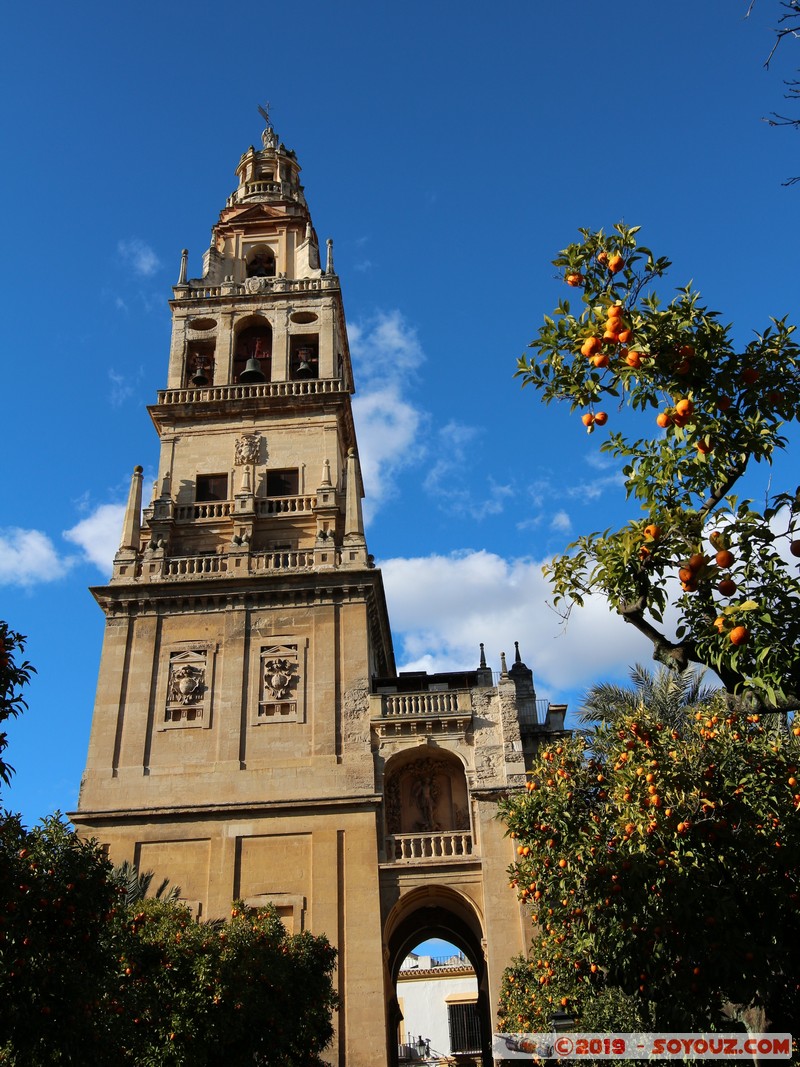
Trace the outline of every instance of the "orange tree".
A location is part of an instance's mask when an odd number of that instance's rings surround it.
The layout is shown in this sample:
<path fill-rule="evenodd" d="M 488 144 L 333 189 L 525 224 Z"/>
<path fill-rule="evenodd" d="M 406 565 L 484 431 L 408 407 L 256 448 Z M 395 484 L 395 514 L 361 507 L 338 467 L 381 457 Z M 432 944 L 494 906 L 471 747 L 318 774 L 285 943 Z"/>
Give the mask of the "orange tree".
<path fill-rule="evenodd" d="M 800 839 L 800 729 L 775 728 L 772 718 L 730 709 L 721 697 L 699 707 L 679 728 L 663 723 L 645 709 L 626 714 L 593 735 L 591 752 L 581 736 L 557 741 L 539 750 L 525 790 L 502 801 L 500 813 L 517 845 L 517 859 L 508 873 L 520 899 L 530 906 L 537 933 L 529 958 L 515 960 L 504 976 L 499 1013 L 501 1030 L 546 1031 L 553 1012 L 566 1010 L 590 1028 L 676 1030 L 730 1029 L 731 1015 L 752 1029 L 796 1030 L 800 981 L 800 875 L 796 860 Z"/>
<path fill-rule="evenodd" d="M 582 240 L 567 247 L 554 262 L 568 286 L 582 298 L 575 310 L 566 298 L 544 322 L 531 346 L 535 354 L 520 358 L 517 373 L 525 385 L 535 386 L 544 402 L 567 401 L 590 432 L 609 423 L 601 449 L 620 459 L 628 496 L 639 501 L 644 515 L 619 529 L 584 535 L 548 567 L 556 599 L 568 608 L 595 592 L 606 597 L 611 607 L 652 641 L 655 659 L 680 670 L 697 661 L 715 670 L 730 693 L 740 696 L 748 710 L 800 708 L 800 588 L 795 557 L 800 556 L 800 488 L 791 487 L 760 507 L 733 494 L 758 463 L 769 463 L 776 450 L 786 447 L 785 427 L 800 416 L 800 351 L 785 320 L 775 320 L 742 349 L 735 347 L 729 330 L 688 286 L 665 305 L 655 290 L 671 264 L 637 243 L 637 229 L 618 224 L 611 234 L 581 230 Z M 632 409 L 642 429 L 630 434 L 631 419 L 608 414 L 611 405 Z M 664 611 L 674 607 L 675 628 L 665 626 Z"/>
<path fill-rule="evenodd" d="M 336 953 L 325 938 L 305 932 L 288 936 L 274 909 L 251 911 L 238 904 L 227 922 L 197 923 L 186 907 L 171 899 L 127 899 L 127 879 L 113 869 L 97 842 L 80 840 L 60 814 L 49 817 L 33 830 L 24 827 L 18 815 L 0 814 L 0 1064 L 17 1067 L 76 1064 L 178 1067 L 225 1063 L 233 1067 L 317 1067 L 332 1035 L 331 1014 L 337 1004 L 332 982 Z M 20 693 L 33 668 L 18 660 L 25 640 L 0 622 L 0 724 L 26 707 Z M 0 779 L 7 782 L 12 770 L 2 759 L 7 737 L 0 732 Z"/>
<path fill-rule="evenodd" d="M 333 1035 L 331 1015 L 337 1003 L 331 980 L 336 954 L 325 938 L 305 932 L 288 936 L 274 908 L 251 910 L 235 904 L 229 922 L 197 923 L 184 905 L 150 898 L 141 902 L 125 916 L 126 939 L 118 960 L 116 981 L 107 998 L 117 1037 L 124 1036 L 125 1057 L 118 1061 L 148 1067 L 225 1064 L 267 1067 L 314 1067 L 322 1064 L 321 1055 Z"/>
<path fill-rule="evenodd" d="M 5 622 L 0 619 L 0 726 L 9 719 L 18 716 L 27 706 L 21 694 L 22 687 L 27 684 L 34 669 L 27 661 L 17 662 L 18 654 L 24 650 L 25 637 L 11 630 Z M 8 744 L 7 732 L 0 729 L 0 782 L 8 784 L 14 769 L 4 760 L 4 753 Z"/>

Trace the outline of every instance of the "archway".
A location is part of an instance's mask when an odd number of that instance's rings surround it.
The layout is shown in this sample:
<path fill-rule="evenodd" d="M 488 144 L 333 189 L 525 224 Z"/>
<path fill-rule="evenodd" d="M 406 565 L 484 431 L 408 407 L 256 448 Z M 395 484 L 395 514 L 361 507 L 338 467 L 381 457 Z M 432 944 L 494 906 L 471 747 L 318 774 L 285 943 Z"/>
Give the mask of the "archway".
<path fill-rule="evenodd" d="M 413 947 L 428 938 L 440 938 L 452 944 L 464 954 L 473 967 L 478 988 L 477 1007 L 481 1036 L 480 1060 L 483 1067 L 491 1067 L 492 1018 L 486 962 L 483 945 L 484 938 L 481 920 L 474 905 L 460 893 L 444 885 L 430 885 L 404 894 L 396 903 L 386 921 L 384 931 L 385 956 L 387 965 L 387 1038 L 389 1067 L 399 1067 L 398 1034 L 402 1016 L 397 994 L 397 983 L 401 965 Z"/>

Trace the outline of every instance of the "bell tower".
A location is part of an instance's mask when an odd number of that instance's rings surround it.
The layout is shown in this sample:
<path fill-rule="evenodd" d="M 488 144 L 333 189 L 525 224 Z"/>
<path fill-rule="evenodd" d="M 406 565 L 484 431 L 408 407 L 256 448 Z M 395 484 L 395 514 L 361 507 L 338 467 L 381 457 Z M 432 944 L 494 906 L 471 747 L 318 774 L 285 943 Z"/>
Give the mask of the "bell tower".
<path fill-rule="evenodd" d="M 399 1034 L 414 1031 L 395 990 L 404 956 L 423 938 L 438 935 L 457 944 L 475 967 L 481 1040 L 474 1062 L 491 1063 L 490 1034 L 502 969 L 527 942 L 528 924 L 506 883 L 512 849 L 495 817 L 498 796 L 524 784 L 525 760 L 541 731 L 563 730 L 563 708 L 541 707 L 518 649 L 514 666 L 494 676 L 482 651 L 477 669 L 452 675 L 397 674 L 381 576 L 367 550 L 361 507 L 363 492 L 351 405 L 354 388 L 340 285 L 329 240 L 324 260 L 304 196 L 297 156 L 280 142 L 264 109 L 262 148 L 249 147 L 236 168 L 238 183 L 213 228 L 200 279 L 188 279 L 186 250 L 171 303 L 172 330 L 166 386 L 148 409 L 160 442 L 159 468 L 149 501 L 143 505 L 142 467 L 134 468 L 120 543 L 109 584 L 91 590 L 107 618 L 88 756 L 74 823 L 79 832 L 104 842 L 114 863 L 129 860 L 181 887 L 183 898 L 201 918 L 227 915 L 232 899 L 275 906 L 289 930 L 325 933 L 338 951 L 336 1040 L 327 1057 L 341 1067 L 376 1067 L 397 1062 Z"/>

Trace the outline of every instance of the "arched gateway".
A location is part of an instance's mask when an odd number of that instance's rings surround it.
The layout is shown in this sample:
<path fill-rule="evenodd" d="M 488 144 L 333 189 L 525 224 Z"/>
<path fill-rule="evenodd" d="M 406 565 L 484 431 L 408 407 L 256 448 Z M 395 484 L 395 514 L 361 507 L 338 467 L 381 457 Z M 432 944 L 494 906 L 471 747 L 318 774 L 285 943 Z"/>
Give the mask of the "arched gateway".
<path fill-rule="evenodd" d="M 525 752 L 541 731 L 563 728 L 563 709 L 537 707 L 531 671 L 519 660 L 495 677 L 482 656 L 476 670 L 451 674 L 397 674 L 381 576 L 367 551 L 361 510 L 362 486 L 351 404 L 353 380 L 339 279 L 334 272 L 330 241 L 324 269 L 295 159 L 268 125 L 260 149 L 248 148 L 237 168 L 239 183 L 219 216 L 199 279 L 187 279 L 185 253 L 171 303 L 173 325 L 166 387 L 149 410 L 161 442 L 158 472 L 150 501 L 142 507 L 142 467 L 136 467 L 111 580 L 93 592 L 107 619 L 89 753 L 74 824 L 107 845 L 113 862 L 132 861 L 181 886 L 187 902 L 203 917 L 227 915 L 232 899 L 274 904 L 290 929 L 325 933 L 338 950 L 337 980 L 341 1004 L 330 1062 L 345 1067 L 380 1067 L 395 1060 L 398 1006 L 394 986 L 403 953 L 427 933 L 446 937 L 465 951 L 478 976 L 485 1057 L 502 967 L 526 945 L 527 924 L 506 881 L 513 850 L 494 816 L 499 795 L 523 785 Z"/>

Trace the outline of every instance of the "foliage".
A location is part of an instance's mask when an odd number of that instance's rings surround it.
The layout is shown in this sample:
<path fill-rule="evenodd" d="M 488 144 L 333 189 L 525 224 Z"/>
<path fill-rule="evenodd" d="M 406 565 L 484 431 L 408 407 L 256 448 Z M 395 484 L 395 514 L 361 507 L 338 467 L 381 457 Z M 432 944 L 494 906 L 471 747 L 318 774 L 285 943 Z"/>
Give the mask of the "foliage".
<path fill-rule="evenodd" d="M 589 753 L 581 736 L 561 740 L 539 750 L 525 790 L 502 801 L 499 811 L 517 845 L 517 860 L 508 872 L 521 900 L 529 905 L 539 932 L 528 960 L 517 959 L 503 977 L 500 1010 L 501 1029 L 540 1031 L 555 1011 L 564 1009 L 593 1025 L 604 1018 L 626 1016 L 636 1029 L 671 1031 L 731 1029 L 724 1011 L 748 1022 L 763 1012 L 776 1030 L 793 1031 L 797 1022 L 797 996 L 800 985 L 800 873 L 795 862 L 800 840 L 800 728 L 773 727 L 774 718 L 732 710 L 720 696 L 686 717 L 680 728 L 664 723 L 645 708 L 620 715 L 613 725 L 596 731 Z"/>
<path fill-rule="evenodd" d="M 17 814 L 0 815 L 0 1063 L 9 1067 L 40 1067 L 90 1063 L 96 1067 L 209 1067 L 223 1062 L 233 1067 L 317 1067 L 333 1033 L 331 1015 L 337 1004 L 332 982 L 336 953 L 325 938 L 307 932 L 288 936 L 274 908 L 252 910 L 235 903 L 229 921 L 197 922 L 166 879 L 149 898 L 153 875 L 126 863 L 114 870 L 97 842 L 81 840 L 59 813 L 46 819 L 36 829 L 26 830 Z M 24 639 L 0 622 L 0 722 L 26 708 L 19 691 L 34 670 L 28 663 L 14 664 L 13 649 L 22 650 Z M 0 759 L 0 778 L 7 782 L 12 769 Z M 0 755 L 7 745 L 6 735 L 0 732 Z"/>
<path fill-rule="evenodd" d="M 126 899 L 132 882 L 143 885 L 134 867 L 123 880 L 94 843 L 81 841 L 60 816 L 51 817 L 31 832 L 23 828 L 17 816 L 5 816 L 0 831 L 0 1032 L 9 1041 L 0 1047 L 0 1063 L 23 1067 L 90 1062 L 99 1065 L 135 1064 L 150 1067 L 217 1064 L 310 1067 L 321 1063 L 320 1055 L 332 1037 L 331 1014 L 336 1004 L 331 978 L 336 954 L 325 938 L 306 933 L 288 936 L 273 907 L 256 911 L 235 905 L 230 921 L 199 922 L 172 896 Z"/>
<path fill-rule="evenodd" d="M 13 1058 L 0 1052 L 0 1061 L 33 1067 L 56 1062 L 87 1062 L 87 1056 L 97 1052 L 97 1062 L 102 1061 L 103 1030 L 98 1025 L 98 1007 L 104 998 L 113 961 L 114 926 L 109 922 L 116 895 L 109 881 L 110 866 L 94 843 L 81 841 L 58 814 L 48 818 L 33 830 L 24 829 L 18 816 L 5 814 L 0 824 L 0 1041 L 12 1035 Z"/>
<path fill-rule="evenodd" d="M 681 724 L 689 709 L 712 698 L 716 690 L 703 684 L 704 672 L 690 669 L 680 672 L 667 670 L 663 666 L 654 674 L 637 663 L 629 672 L 634 687 L 624 687 L 614 683 L 597 683 L 590 688 L 585 697 L 579 715 L 579 721 L 585 725 L 600 723 L 612 723 L 625 713 L 638 712 L 642 705 L 658 718 L 667 723 L 677 725 Z"/>
<path fill-rule="evenodd" d="M 130 1032 L 126 1044 L 130 1062 L 150 1066 L 190 1064 L 317 1064 L 332 1035 L 331 1013 L 336 1003 L 330 980 L 336 955 L 326 940 L 306 933 L 289 937 L 273 908 L 250 910 L 234 905 L 230 922 L 197 923 L 185 906 L 149 897 L 127 916 L 127 940 L 119 961 L 119 986 L 112 1000 L 112 1008 L 122 1014 Z"/>
<path fill-rule="evenodd" d="M 637 229 L 618 224 L 611 235 L 581 230 L 582 240 L 567 247 L 554 262 L 570 286 L 583 295 L 576 311 L 565 298 L 531 343 L 535 355 L 519 359 L 517 375 L 536 388 L 545 404 L 560 400 L 579 410 L 589 431 L 613 421 L 600 407 L 604 399 L 630 409 L 644 424 L 643 437 L 633 437 L 623 429 L 633 421 L 620 418 L 622 429 L 612 429 L 600 448 L 621 460 L 628 497 L 639 501 L 645 516 L 620 528 L 584 535 L 548 567 L 557 602 L 580 605 L 589 593 L 601 593 L 619 614 L 652 641 L 655 659 L 680 671 L 695 661 L 715 670 L 729 691 L 745 698 L 751 708 L 800 708 L 800 584 L 791 554 L 799 556 L 800 487 L 778 494 L 762 508 L 731 493 L 746 473 L 786 446 L 785 427 L 800 415 L 800 350 L 785 319 L 777 320 L 738 351 L 730 331 L 689 286 L 664 305 L 654 289 L 671 264 L 637 243 Z M 663 619 L 670 605 L 678 621 L 671 637 Z"/>
<path fill-rule="evenodd" d="M 16 663 L 16 653 L 22 653 L 24 649 L 25 637 L 11 630 L 6 623 L 0 620 L 0 725 L 10 718 L 17 716 L 28 707 L 20 692 L 23 685 L 27 684 L 34 669 L 27 661 Z M 3 755 L 8 744 L 7 732 L 0 729 L 0 780 L 8 785 L 14 770 L 5 760 Z"/>

